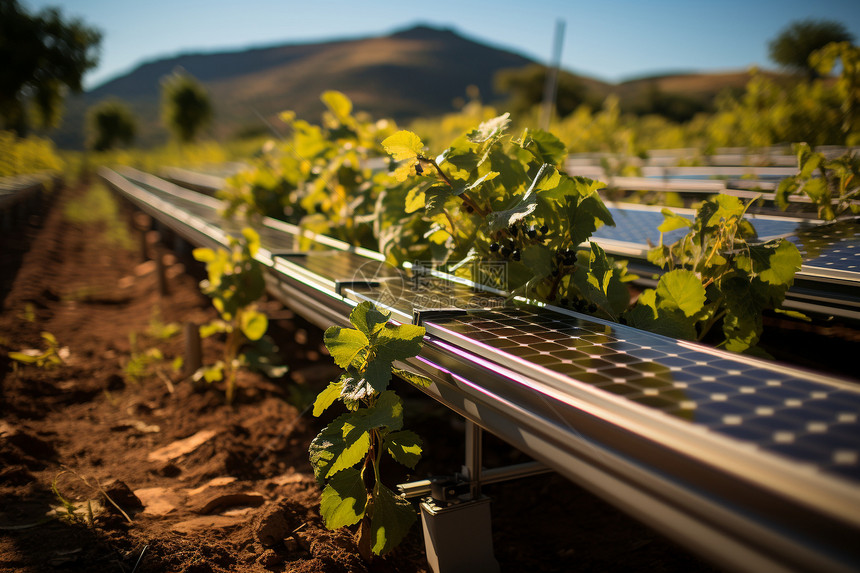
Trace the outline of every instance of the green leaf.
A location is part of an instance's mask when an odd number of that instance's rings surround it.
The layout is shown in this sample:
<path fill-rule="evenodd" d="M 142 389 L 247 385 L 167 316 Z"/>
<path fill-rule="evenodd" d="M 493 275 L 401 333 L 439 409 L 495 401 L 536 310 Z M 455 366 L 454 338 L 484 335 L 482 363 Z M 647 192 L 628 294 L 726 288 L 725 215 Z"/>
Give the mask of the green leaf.
<path fill-rule="evenodd" d="M 401 464 L 413 469 L 421 457 L 422 450 L 421 445 L 422 441 L 413 431 L 404 430 L 402 431 L 389 433 L 385 438 L 383 445 L 386 450 L 395 460 Z"/>
<path fill-rule="evenodd" d="M 487 218 L 489 229 L 492 232 L 509 227 L 520 221 L 533 212 L 537 207 L 536 187 L 543 177 L 549 175 L 553 169 L 550 165 L 544 164 L 541 167 L 527 191 L 520 199 L 514 207 L 505 210 L 490 213 Z"/>
<path fill-rule="evenodd" d="M 364 515 L 367 502 L 367 492 L 359 470 L 351 467 L 334 474 L 322 493 L 320 503 L 320 513 L 327 528 L 332 530 L 356 524 Z"/>
<path fill-rule="evenodd" d="M 785 310 L 780 308 L 775 308 L 777 309 L 773 309 L 775 313 L 784 315 L 789 317 L 807 322 L 811 322 L 811 318 L 803 313 L 796 311 L 789 310 Z"/>
<path fill-rule="evenodd" d="M 702 205 L 697 213 L 697 218 L 702 224 L 703 229 L 719 225 L 722 220 L 728 221 L 734 219 L 738 219 L 743 216 L 745 209 L 743 204 L 740 199 L 734 196 L 721 194 L 712 199 L 707 201 Z"/>
<path fill-rule="evenodd" d="M 417 185 L 408 191 L 405 201 L 405 213 L 410 214 L 419 210 L 425 207 L 426 200 L 425 197 L 425 190 L 428 188 L 424 185 Z"/>
<path fill-rule="evenodd" d="M 354 326 L 368 337 L 372 337 L 383 329 L 391 316 L 390 312 L 386 313 L 382 312 L 371 301 L 365 301 L 356 306 L 350 313 L 349 320 Z"/>
<path fill-rule="evenodd" d="M 367 429 L 364 424 L 367 410 L 360 410 L 339 416 L 321 431 L 312 441 L 309 448 L 310 459 L 317 481 L 321 483 L 325 479 L 344 469 L 354 466 L 363 460 L 370 447 L 370 437 Z"/>
<path fill-rule="evenodd" d="M 357 401 L 364 399 L 381 392 L 385 390 L 390 376 L 390 368 L 387 367 L 382 369 L 382 376 L 379 375 L 378 368 L 373 367 L 379 363 L 369 363 L 364 377 L 353 377 L 345 378 L 343 388 L 341 394 L 344 400 Z"/>
<path fill-rule="evenodd" d="M 265 314 L 255 310 L 245 311 L 240 314 L 240 327 L 244 335 L 251 341 L 259 340 L 265 334 L 268 327 L 268 320 Z"/>
<path fill-rule="evenodd" d="M 24 363 L 35 363 L 41 358 L 41 354 L 37 355 L 32 355 L 21 352 L 11 351 L 8 353 L 8 357 L 19 362 Z"/>
<path fill-rule="evenodd" d="M 522 148 L 530 152 L 536 159 L 542 163 L 548 163 L 554 165 L 559 165 L 565 160 L 567 153 L 564 143 L 551 133 L 539 129 L 535 130 L 526 130 L 519 144 Z"/>
<path fill-rule="evenodd" d="M 215 260 L 216 255 L 214 250 L 209 248 L 196 248 L 191 252 L 194 259 L 201 262 L 207 263 L 211 262 Z"/>
<path fill-rule="evenodd" d="M 359 330 L 332 326 L 325 331 L 324 336 L 324 342 L 336 364 L 342 368 L 348 368 L 358 357 L 360 360 L 362 353 L 369 347 L 369 341 L 366 335 Z"/>
<path fill-rule="evenodd" d="M 692 227 L 693 222 L 683 216 L 677 215 L 668 209 L 665 208 L 661 210 L 665 220 L 658 226 L 658 230 L 662 233 L 667 233 L 679 229 Z"/>
<path fill-rule="evenodd" d="M 412 160 L 416 159 L 422 152 L 424 145 L 419 137 L 415 134 L 406 130 L 401 130 L 383 140 L 382 144 L 387 153 L 391 154 L 395 161 Z"/>
<path fill-rule="evenodd" d="M 522 250 L 522 261 L 531 271 L 534 277 L 544 277 L 549 275 L 552 271 L 553 265 L 552 266 L 553 254 L 550 248 L 544 245 L 529 245 Z"/>
<path fill-rule="evenodd" d="M 452 194 L 455 196 L 458 196 L 466 192 L 472 191 L 479 188 L 482 184 L 495 178 L 499 173 L 494 171 L 490 171 L 477 179 L 471 184 L 467 186 L 454 190 Z"/>
<path fill-rule="evenodd" d="M 367 430 L 384 427 L 390 430 L 401 430 L 403 422 L 403 406 L 400 398 L 392 391 L 387 391 L 380 394 L 375 404 L 370 408 L 365 411 L 363 424 Z"/>
<path fill-rule="evenodd" d="M 260 236 L 252 227 L 244 227 L 241 232 L 245 240 L 248 251 L 251 257 L 254 257 L 258 251 L 260 246 Z"/>
<path fill-rule="evenodd" d="M 349 118 L 353 108 L 353 104 L 349 98 L 341 92 L 333 90 L 329 90 L 322 94 L 321 99 L 328 108 L 340 123 L 344 123 Z"/>
<path fill-rule="evenodd" d="M 677 269 L 664 274 L 659 280 L 656 292 L 658 300 L 658 309 L 663 308 L 670 310 L 676 309 L 682 311 L 688 318 L 701 311 L 706 299 L 706 292 L 699 277 L 692 271 L 684 269 Z"/>
<path fill-rule="evenodd" d="M 504 114 L 481 123 L 478 128 L 469 132 L 466 136 L 471 143 L 483 143 L 487 141 L 503 134 L 510 122 L 510 113 L 504 113 Z"/>
<path fill-rule="evenodd" d="M 454 190 L 446 184 L 442 183 L 438 183 L 433 185 L 425 190 L 424 194 L 425 198 L 425 213 L 428 217 L 432 217 L 436 215 L 444 213 L 444 206 L 447 199 L 453 195 Z"/>
<path fill-rule="evenodd" d="M 428 388 L 432 383 L 430 379 L 422 375 L 413 373 L 399 368 L 392 368 L 393 374 L 410 383 L 420 388 Z"/>
<path fill-rule="evenodd" d="M 456 168 L 455 175 L 461 179 L 469 178 L 469 174 L 477 168 L 481 158 L 475 151 L 475 145 L 469 142 L 465 135 L 456 139 L 451 146 L 436 158 L 437 164 L 448 163 Z"/>
<path fill-rule="evenodd" d="M 397 495 L 380 483 L 376 483 L 374 490 L 371 524 L 371 541 L 373 554 L 384 555 L 399 544 L 406 535 L 417 518 L 416 512 L 407 499 Z"/>
<path fill-rule="evenodd" d="M 391 361 L 402 360 L 416 356 L 420 353 L 426 331 L 424 327 L 407 324 L 396 326 L 388 326 L 379 332 L 373 346 L 377 357 Z"/>
<path fill-rule="evenodd" d="M 227 324 L 220 320 L 214 320 L 199 327 L 199 333 L 201 338 L 207 338 L 218 333 L 228 332 L 229 328 Z"/>
<path fill-rule="evenodd" d="M 781 285 L 792 286 L 795 274 L 802 267 L 802 257 L 797 247 L 789 241 L 785 240 L 779 240 L 776 249 L 772 251 L 768 259 L 769 267 L 760 273 L 761 280 L 774 285 Z"/>
<path fill-rule="evenodd" d="M 313 416 L 317 417 L 319 416 L 340 397 L 345 381 L 349 376 L 344 375 L 336 381 L 331 382 L 323 391 L 318 394 L 313 406 Z"/>

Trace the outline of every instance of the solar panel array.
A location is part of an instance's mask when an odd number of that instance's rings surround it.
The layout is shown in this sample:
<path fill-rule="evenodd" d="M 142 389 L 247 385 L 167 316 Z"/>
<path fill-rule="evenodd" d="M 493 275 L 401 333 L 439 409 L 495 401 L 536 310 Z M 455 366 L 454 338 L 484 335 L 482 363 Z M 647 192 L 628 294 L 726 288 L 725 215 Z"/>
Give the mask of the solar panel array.
<path fill-rule="evenodd" d="M 466 386 L 478 388 L 475 394 L 462 394 L 468 409 L 501 391 L 512 404 L 490 402 L 487 406 L 493 412 L 510 411 L 515 418 L 528 411 L 563 422 L 595 415 L 605 404 L 620 405 L 612 422 L 626 438 L 634 420 L 658 420 L 660 437 L 645 433 L 634 437 L 665 447 L 667 432 L 680 431 L 685 437 L 683 454 L 673 454 L 677 463 L 711 462 L 712 447 L 724 448 L 748 462 L 753 451 L 754 469 L 773 477 L 775 469 L 786 468 L 791 476 L 785 486 L 771 482 L 758 484 L 757 471 L 741 476 L 765 495 L 778 497 L 797 484 L 814 483 L 826 501 L 812 500 L 818 510 L 807 514 L 812 521 L 854 532 L 860 526 L 834 506 L 853 507 L 856 493 L 860 478 L 860 385 L 657 335 L 559 309 L 541 308 L 478 288 L 453 276 L 423 268 L 396 269 L 365 253 L 352 252 L 347 245 L 296 253 L 296 234 L 269 225 L 260 229 L 262 241 L 273 257 L 264 261 L 279 280 L 296 285 L 295 291 L 319 307 L 336 310 L 337 320 L 350 305 L 367 299 L 391 310 L 398 322 L 420 321 L 427 329 L 425 349 L 436 352 L 456 351 L 445 359 L 445 366 L 475 374 Z M 850 271 L 857 257 L 857 235 L 850 224 L 810 228 L 796 222 L 783 222 L 807 259 Z M 184 224 L 235 233 L 239 230 L 219 218 L 216 205 L 209 200 L 199 203 L 154 184 L 147 188 L 159 198 L 196 216 Z M 836 550 L 815 563 L 843 563 L 857 553 L 838 536 L 797 522 L 789 522 L 792 530 Z M 633 450 L 618 449 L 625 463 L 638 460 L 644 470 L 667 475 L 670 483 L 685 482 L 671 464 L 647 469 L 656 461 Z M 682 491 L 699 500 L 688 507 L 694 514 L 727 492 L 713 493 L 707 480 Z M 632 214 L 612 213 L 627 231 L 647 217 L 663 219 L 658 211 L 639 210 Z M 757 527 L 780 512 L 742 506 L 736 518 L 749 520 Z M 583 435 L 573 426 L 563 438 L 599 444 L 603 434 Z M 792 496 L 786 516 L 808 511 L 805 496 Z M 767 220 L 759 232 L 781 234 L 784 229 Z M 772 529 L 757 542 L 773 554 Z M 523 449 L 534 455 L 558 446 L 554 441 L 547 449 Z M 738 499 L 730 495 L 715 503 L 734 504 Z M 581 460 L 573 449 L 563 454 Z"/>
<path fill-rule="evenodd" d="M 860 391 L 857 387 L 832 382 L 818 376 L 712 351 L 700 346 L 669 339 L 620 325 L 607 324 L 548 310 L 529 308 L 508 308 L 430 319 L 425 324 L 432 335 L 456 344 L 465 343 L 481 355 L 541 379 L 554 372 L 576 383 L 585 384 L 690 423 L 707 427 L 710 431 L 751 443 L 756 447 L 849 479 L 860 480 Z"/>

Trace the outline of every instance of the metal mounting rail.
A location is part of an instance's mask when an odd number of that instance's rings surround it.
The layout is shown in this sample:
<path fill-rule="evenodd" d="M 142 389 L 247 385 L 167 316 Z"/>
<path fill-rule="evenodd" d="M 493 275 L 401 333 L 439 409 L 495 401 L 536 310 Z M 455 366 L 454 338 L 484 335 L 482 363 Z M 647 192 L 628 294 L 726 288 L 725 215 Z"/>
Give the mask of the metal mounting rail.
<path fill-rule="evenodd" d="M 57 173 L 49 172 L 12 176 L 0 178 L 0 231 L 10 230 L 23 220 L 32 207 L 39 199 L 43 191 L 50 185 L 58 180 Z"/>
<path fill-rule="evenodd" d="M 328 238 L 326 249 L 280 255 L 270 250 L 259 260 L 267 265 L 269 291 L 320 327 L 348 324 L 348 312 L 362 300 L 371 300 L 391 310 L 394 321 L 422 323 L 428 331 L 421 355 L 399 366 L 429 376 L 434 382 L 425 392 L 447 407 L 682 544 L 729 569 L 745 571 L 857 571 L 860 567 L 860 406 L 860 386 L 853 382 L 660 336 L 556 308 L 522 303 L 437 275 L 436 280 L 384 266 L 378 258 Z M 223 243 L 228 228 L 212 213 L 180 214 L 190 197 L 159 181 L 126 172 L 129 178 L 107 170 L 101 174 L 118 192 L 196 244 Z M 268 220 L 263 228 L 279 228 Z"/>

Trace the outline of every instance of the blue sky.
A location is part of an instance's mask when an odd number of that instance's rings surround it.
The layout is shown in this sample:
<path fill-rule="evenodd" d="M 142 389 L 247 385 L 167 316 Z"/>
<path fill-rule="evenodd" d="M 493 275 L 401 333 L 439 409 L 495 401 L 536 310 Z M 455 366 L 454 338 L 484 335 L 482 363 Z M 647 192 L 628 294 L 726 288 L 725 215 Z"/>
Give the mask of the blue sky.
<path fill-rule="evenodd" d="M 424 2 L 369 0 L 348 2 L 324 0 L 156 0 L 18 0 L 31 11 L 59 4 L 65 17 L 75 16 L 103 31 L 100 65 L 84 78 L 88 89 L 131 70 L 144 61 L 186 52 L 216 51 L 254 46 L 380 35 L 421 23 L 454 28 L 463 35 L 546 62 L 550 61 L 555 21 L 562 18 L 566 25 L 562 62 L 563 68 L 613 82 L 640 76 L 671 71 L 705 71 L 745 69 L 750 66 L 773 67 L 767 56 L 767 43 L 792 21 L 808 18 L 841 21 L 860 41 L 860 0 L 710 0 L 610 0 L 591 2 L 555 0 L 540 2 L 526 0 L 506 1 L 435 0 Z"/>

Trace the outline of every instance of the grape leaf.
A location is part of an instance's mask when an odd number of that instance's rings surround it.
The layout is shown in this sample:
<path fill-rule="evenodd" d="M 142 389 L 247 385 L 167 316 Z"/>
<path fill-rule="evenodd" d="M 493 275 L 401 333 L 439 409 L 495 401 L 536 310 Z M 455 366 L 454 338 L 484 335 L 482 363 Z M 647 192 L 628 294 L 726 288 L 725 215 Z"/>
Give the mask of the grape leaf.
<path fill-rule="evenodd" d="M 332 326 L 325 331 L 324 336 L 324 342 L 336 364 L 342 368 L 347 368 L 357 359 L 362 358 L 362 353 L 369 347 L 369 341 L 366 335 L 359 330 L 338 327 Z"/>
<path fill-rule="evenodd" d="M 798 249 L 794 244 L 786 240 L 780 240 L 777 247 L 770 255 L 768 259 L 769 267 L 760 273 L 761 280 L 774 285 L 781 285 L 792 286 L 796 271 L 800 270 L 802 263 L 802 258 Z"/>
<path fill-rule="evenodd" d="M 339 471 L 353 466 L 362 461 L 370 448 L 370 439 L 368 431 L 361 425 L 366 417 L 366 409 L 341 415 L 324 428 L 312 441 L 309 447 L 309 455 L 316 479 L 320 483 Z"/>
<path fill-rule="evenodd" d="M 420 138 L 415 134 L 406 130 L 401 130 L 382 141 L 382 144 L 387 153 L 391 155 L 395 161 L 412 160 L 416 159 L 421 153 L 424 146 Z"/>
<path fill-rule="evenodd" d="M 551 133 L 539 129 L 533 130 L 525 130 L 522 139 L 517 143 L 524 149 L 528 151 L 540 162 L 555 165 L 561 164 L 567 156 L 567 151 L 563 142 Z"/>
<path fill-rule="evenodd" d="M 396 461 L 408 467 L 413 469 L 421 457 L 422 450 L 421 445 L 421 439 L 413 431 L 404 430 L 390 433 L 385 437 L 384 443 L 384 447 Z"/>
<path fill-rule="evenodd" d="M 268 320 L 265 314 L 254 310 L 244 311 L 240 314 L 240 327 L 244 335 L 251 341 L 259 340 L 265 333 L 268 327 Z"/>
<path fill-rule="evenodd" d="M 662 233 L 667 233 L 679 229 L 692 227 L 693 222 L 682 216 L 674 214 L 671 210 L 665 208 L 661 210 L 665 220 L 658 226 L 658 230 Z"/>
<path fill-rule="evenodd" d="M 392 368 L 393 374 L 410 383 L 420 388 L 428 388 L 432 383 L 430 379 L 422 375 L 417 374 L 398 368 Z"/>
<path fill-rule="evenodd" d="M 341 92 L 333 90 L 329 90 L 322 94 L 321 99 L 328 108 L 340 123 L 345 123 L 349 118 L 353 108 L 353 104 L 349 98 Z"/>
<path fill-rule="evenodd" d="M 396 546 L 406 535 L 417 518 L 416 512 L 408 500 L 397 495 L 380 483 L 377 483 L 374 489 L 374 500 L 372 508 L 371 529 L 371 541 L 373 554 L 384 555 Z"/>
<path fill-rule="evenodd" d="M 356 524 L 364 516 L 367 500 L 367 492 L 359 470 L 354 468 L 348 468 L 334 474 L 322 492 L 320 503 L 320 513 L 327 528 L 331 530 Z"/>
<path fill-rule="evenodd" d="M 331 382 L 323 391 L 318 394 L 313 406 L 313 416 L 318 417 L 332 404 L 341 396 L 342 390 L 346 381 L 350 379 L 349 375 L 344 375 L 336 381 Z"/>
<path fill-rule="evenodd" d="M 350 313 L 349 320 L 354 326 L 368 337 L 375 335 L 382 330 L 390 317 L 390 312 L 386 314 L 377 309 L 372 302 L 366 301 L 357 305 Z"/>
<path fill-rule="evenodd" d="M 463 187 L 458 188 L 453 191 L 453 195 L 458 196 L 465 192 L 472 191 L 479 188 L 482 184 L 493 179 L 500 174 L 498 172 L 490 171 L 479 178 L 471 184 Z"/>
<path fill-rule="evenodd" d="M 495 137 L 502 135 L 510 123 L 510 113 L 504 113 L 504 114 L 483 122 L 475 129 L 467 133 L 466 137 L 473 143 L 483 143 Z"/>
<path fill-rule="evenodd" d="M 520 221 L 533 212 L 537 207 L 536 187 L 543 177 L 550 174 L 551 166 L 543 164 L 526 192 L 520 199 L 514 207 L 501 211 L 491 212 L 488 216 L 487 221 L 491 232 L 506 228 Z"/>
<path fill-rule="evenodd" d="M 699 277 L 692 271 L 685 269 L 676 269 L 661 276 L 657 287 L 658 309 L 679 310 L 683 312 L 685 316 L 690 317 L 701 311 L 706 299 L 706 292 Z"/>

